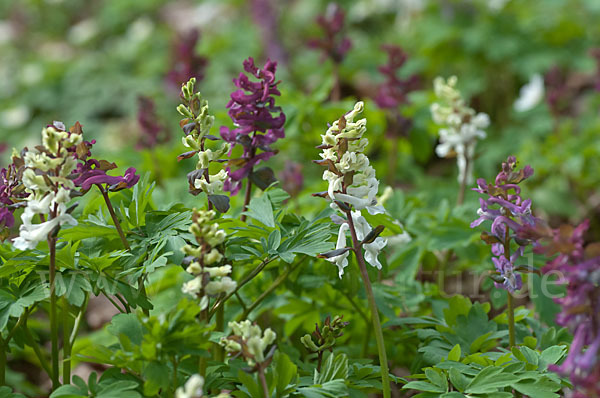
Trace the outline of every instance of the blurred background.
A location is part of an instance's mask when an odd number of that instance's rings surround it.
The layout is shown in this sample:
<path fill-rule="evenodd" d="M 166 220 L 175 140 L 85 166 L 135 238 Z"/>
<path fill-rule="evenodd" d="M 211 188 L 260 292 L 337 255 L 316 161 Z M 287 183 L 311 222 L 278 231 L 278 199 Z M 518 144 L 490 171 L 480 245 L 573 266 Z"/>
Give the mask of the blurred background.
<path fill-rule="evenodd" d="M 477 177 L 489 178 L 497 173 L 500 162 L 512 153 L 536 170 L 525 193 L 534 199 L 534 211 L 555 224 L 597 216 L 600 197 L 598 193 L 600 153 L 599 91 L 600 77 L 596 48 L 600 46 L 600 2 L 593 0 L 547 0 L 541 3 L 518 0 L 374 0 L 340 1 L 337 9 L 327 2 L 312 0 L 221 0 L 217 1 L 115 0 L 1 0 L 0 5 L 0 143 L 2 165 L 10 161 L 11 148 L 35 145 L 42 127 L 57 119 L 69 126 L 79 120 L 88 139 L 96 139 L 95 153 L 115 159 L 122 170 L 132 165 L 157 180 L 158 207 L 178 202 L 193 206 L 199 199 L 187 194 L 186 173 L 193 168 L 193 159 L 177 163 L 176 156 L 183 151 L 176 107 L 180 84 L 193 75 L 217 118 L 213 132 L 223 125 L 232 126 L 225 107 L 244 59 L 252 55 L 260 66 L 269 58 L 278 60 L 277 76 L 282 94 L 278 101 L 287 116 L 286 139 L 277 142 L 281 154 L 268 162 L 275 170 L 294 169 L 302 173 L 304 194 L 299 196 L 298 204 L 317 203 L 308 193 L 322 190 L 321 170 L 309 162 L 318 156 L 319 135 L 358 99 L 366 101 L 371 157 L 384 184 L 399 188 L 402 211 L 396 215 L 407 223 L 406 201 L 411 197 L 413 207 L 436 208 L 445 200 L 453 204 L 458 189 L 455 160 L 438 158 L 434 153 L 439 127 L 432 122 L 429 107 L 435 100 L 432 90 L 434 77 L 456 75 L 462 92 L 476 110 L 490 114 L 491 122 L 487 138 L 478 145 L 474 171 Z M 379 68 L 388 61 L 383 45 L 400 46 L 406 58 L 394 72 L 406 82 L 405 98 L 385 107 L 376 98 L 389 80 Z M 467 192 L 465 214 L 475 215 L 477 193 Z M 523 86 L 536 78 L 544 83 L 522 93 L 519 106 L 515 104 Z M 288 191 L 299 188 L 285 173 L 280 179 Z M 591 234 L 598 238 L 598 221 L 592 221 Z M 308 213 L 318 209 L 305 206 Z"/>
<path fill-rule="evenodd" d="M 486 138 L 477 143 L 474 177 L 492 179 L 509 154 L 534 167 L 535 175 L 522 184 L 524 198 L 532 197 L 534 214 L 549 221 L 551 226 L 591 219 L 588 241 L 600 241 L 600 117 L 600 0 L 373 0 L 339 1 L 337 5 L 317 0 L 225 0 L 203 1 L 133 0 L 0 0 L 0 167 L 9 164 L 12 148 L 38 145 L 42 128 L 57 119 L 70 126 L 79 120 L 87 140 L 95 139 L 94 157 L 114 160 L 122 171 L 133 166 L 156 182 L 153 207 L 165 210 L 177 202 L 189 207 L 204 206 L 205 198 L 188 194 L 187 172 L 194 169 L 194 158 L 177 162 L 177 155 L 185 151 L 177 108 L 180 84 L 193 77 L 216 118 L 213 134 L 222 126 L 233 126 L 225 108 L 244 60 L 252 56 L 262 68 L 268 57 L 279 62 L 276 75 L 282 95 L 275 102 L 287 114 L 286 138 L 276 143 L 280 153 L 266 163 L 275 170 L 298 213 L 308 217 L 323 210 L 328 203 L 309 194 L 326 189 L 321 168 L 310 161 L 319 157 L 320 136 L 331 122 L 350 110 L 356 100 L 363 100 L 368 121 L 369 156 L 384 187 L 396 188 L 385 206 L 402 224 L 413 240 L 388 243 L 383 266 L 396 270 L 394 286 L 386 286 L 387 317 L 395 316 L 395 307 L 414 315 L 424 308 L 425 298 L 456 292 L 478 298 L 481 278 L 464 277 L 467 271 L 482 275 L 492 268 L 488 247 L 479 238 L 480 231 L 468 227 L 476 215 L 479 194 L 468 190 L 463 205 L 455 207 L 459 186 L 455 159 L 441 159 L 435 152 L 440 127 L 432 122 L 430 107 L 435 100 L 433 78 L 457 75 L 459 87 L 470 106 L 491 116 Z M 349 276 L 339 281 L 333 265 L 322 261 L 306 283 L 320 298 L 329 286 L 349 286 Z M 542 321 L 551 325 L 557 309 L 550 298 L 531 299 Z M 169 277 L 174 288 L 156 305 L 173 304 L 180 295 L 181 268 L 177 264 Z M 448 249 L 456 254 L 444 283 L 427 271 L 438 270 Z M 112 315 L 93 308 L 87 321 L 91 329 L 99 329 Z M 503 306 L 507 298 L 497 291 L 489 297 L 496 309 Z M 232 198 L 234 210 L 239 212 L 242 197 Z M 311 328 L 320 312 L 307 314 Z M 482 287 L 490 292 L 493 284 L 488 277 Z M 532 256 L 534 265 L 541 266 L 545 259 Z"/>

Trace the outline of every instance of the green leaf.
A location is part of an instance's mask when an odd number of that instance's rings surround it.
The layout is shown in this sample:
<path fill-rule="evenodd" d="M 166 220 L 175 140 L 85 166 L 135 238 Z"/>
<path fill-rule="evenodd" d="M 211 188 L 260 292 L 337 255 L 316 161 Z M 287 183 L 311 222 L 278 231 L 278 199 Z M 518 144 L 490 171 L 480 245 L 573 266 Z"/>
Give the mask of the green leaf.
<path fill-rule="evenodd" d="M 454 367 L 453 367 L 448 370 L 448 372 L 450 381 L 454 387 L 458 389 L 460 392 L 464 391 L 469 383 L 469 381 L 459 370 Z"/>
<path fill-rule="evenodd" d="M 534 381 L 520 381 L 511 384 L 512 387 L 521 393 L 530 397 L 531 398 L 555 398 L 559 397 L 559 394 L 553 392 L 557 391 L 561 388 L 560 384 L 559 384 L 545 377 L 544 378 L 538 379 Z"/>
<path fill-rule="evenodd" d="M 247 212 L 242 213 L 268 227 L 275 228 L 275 223 L 272 205 L 268 198 L 268 196 L 263 194 L 262 196 L 254 198 L 250 201 Z"/>
<path fill-rule="evenodd" d="M 446 392 L 446 390 L 440 387 L 424 381 L 412 381 L 403 386 L 403 389 L 410 389 L 428 392 L 432 392 L 441 393 Z"/>
<path fill-rule="evenodd" d="M 88 397 L 88 393 L 87 388 L 85 391 L 81 391 L 77 386 L 71 385 L 63 385 L 56 389 L 50 396 L 50 398 L 62 397 L 69 398 L 73 398 Z"/>
<path fill-rule="evenodd" d="M 341 353 L 334 356 L 332 353 L 328 353 L 328 354 L 322 366 L 321 372 L 315 371 L 314 384 L 324 384 L 325 382 L 337 379 L 346 379 L 348 376 L 348 359 L 346 354 Z"/>
<path fill-rule="evenodd" d="M 265 398 L 261 388 L 258 383 L 252 376 L 241 370 L 239 370 L 237 375 L 238 379 L 247 390 L 252 398 Z"/>
<path fill-rule="evenodd" d="M 278 351 L 275 356 L 275 369 L 276 391 L 277 397 L 283 397 L 290 392 L 287 387 L 296 379 L 297 371 L 297 366 L 292 362 L 288 356 Z"/>
<path fill-rule="evenodd" d="M 425 370 L 425 374 L 428 380 L 433 384 L 441 388 L 445 391 L 449 390 L 448 389 L 448 385 L 447 380 L 445 376 L 439 372 L 431 368 L 426 368 Z"/>
<path fill-rule="evenodd" d="M 267 253 L 270 254 L 277 254 L 277 249 L 279 248 L 281 241 L 281 233 L 278 229 L 274 229 L 269 235 L 267 242 Z"/>
<path fill-rule="evenodd" d="M 461 349 L 459 344 L 456 344 L 452 349 L 448 355 L 447 359 L 453 361 L 460 362 L 461 354 Z"/>
<path fill-rule="evenodd" d="M 142 372 L 142 374 L 145 380 L 144 385 L 144 395 L 148 396 L 152 396 L 158 393 L 162 389 L 168 388 L 170 380 L 170 376 L 171 372 L 167 366 L 163 363 L 153 362 L 149 362 Z"/>
<path fill-rule="evenodd" d="M 143 338 L 143 329 L 136 314 L 119 314 L 113 317 L 111 323 L 107 328 L 108 332 L 118 337 L 125 335 L 134 345 L 141 345 Z"/>

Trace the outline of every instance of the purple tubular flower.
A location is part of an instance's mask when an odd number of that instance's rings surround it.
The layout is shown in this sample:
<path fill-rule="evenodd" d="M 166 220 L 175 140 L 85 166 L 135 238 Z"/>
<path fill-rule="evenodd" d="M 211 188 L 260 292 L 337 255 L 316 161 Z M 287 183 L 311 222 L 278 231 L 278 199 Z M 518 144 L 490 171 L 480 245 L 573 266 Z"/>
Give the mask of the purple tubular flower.
<path fill-rule="evenodd" d="M 340 64 L 344 59 L 346 54 L 353 45 L 350 39 L 341 35 L 344 27 L 345 17 L 345 12 L 337 3 L 330 3 L 327 8 L 325 15 L 317 17 L 317 22 L 323 30 L 325 37 L 312 39 L 308 43 L 309 47 L 322 50 L 322 60 L 329 58 L 336 64 Z"/>
<path fill-rule="evenodd" d="M 557 324 L 568 328 L 575 335 L 566 360 L 559 366 L 554 366 L 550 369 L 564 376 L 568 376 L 574 386 L 574 397 L 585 397 L 600 396 L 600 317 L 599 313 L 600 303 L 600 245 L 596 243 L 584 246 L 584 234 L 590 223 L 586 220 L 576 227 L 566 226 L 553 230 L 551 235 L 545 239 L 550 243 L 544 246 L 538 246 L 535 251 L 550 256 L 558 254 L 554 259 L 550 260 L 544 268 L 544 272 L 557 272 L 562 277 L 559 281 L 565 283 L 567 287 L 566 296 L 554 299 L 562 310 L 556 317 Z"/>
<path fill-rule="evenodd" d="M 14 218 L 13 214 L 15 209 L 15 204 L 30 195 L 22 189 L 19 189 L 21 182 L 21 172 L 14 163 L 5 168 L 0 171 L 0 227 L 4 227 L 9 228 L 14 226 Z"/>
<path fill-rule="evenodd" d="M 480 197 L 480 208 L 478 212 L 479 217 L 470 224 L 471 228 L 477 227 L 486 221 L 491 221 L 490 234 L 486 233 L 482 234 L 482 238 L 491 245 L 492 259 L 498 273 L 503 280 L 502 284 L 496 284 L 512 293 L 522 288 L 522 279 L 515 269 L 515 262 L 523 255 L 524 247 L 530 244 L 537 244 L 537 239 L 544 230 L 542 221 L 531 215 L 531 199 L 521 199 L 519 183 L 534 174 L 530 165 L 516 171 L 516 158 L 512 155 L 502 165 L 502 169 L 495 179 L 495 184 L 489 184 L 483 179 L 477 179 L 478 188 L 472 190 L 488 196 L 486 199 Z M 511 255 L 507 252 L 511 247 L 511 239 L 515 242 L 516 246 Z"/>
<path fill-rule="evenodd" d="M 399 78 L 398 73 L 406 61 L 407 56 L 401 47 L 392 45 L 385 45 L 381 47 L 388 53 L 388 63 L 380 67 L 379 71 L 386 77 L 386 81 L 378 87 L 377 95 L 374 100 L 380 108 L 387 109 L 393 109 L 408 102 L 407 95 L 410 92 L 416 90 L 419 86 L 419 78 L 416 74 L 404 79 Z"/>
<path fill-rule="evenodd" d="M 166 142 L 168 140 L 168 136 L 164 127 L 158 120 L 154 102 L 150 97 L 140 96 L 138 99 L 138 110 L 137 117 L 138 123 L 141 129 L 141 135 L 136 146 L 138 149 L 145 148 L 152 148 L 159 144 Z"/>
<path fill-rule="evenodd" d="M 124 176 L 108 176 L 106 171 L 116 167 L 113 163 L 106 167 L 105 163 L 94 159 L 90 159 L 83 164 L 79 164 L 76 173 L 79 175 L 74 180 L 74 184 L 82 189 L 83 192 L 87 192 L 93 185 L 97 185 L 106 184 L 109 191 L 118 191 L 127 188 L 133 187 L 139 180 L 139 175 L 136 175 L 136 169 L 132 167 L 127 169 L 124 174 Z"/>
<path fill-rule="evenodd" d="M 229 178 L 225 183 L 225 189 L 236 195 L 241 185 L 241 181 L 251 173 L 254 166 L 258 165 L 262 161 L 268 159 L 277 152 L 269 146 L 278 140 L 285 137 L 284 128 L 286 117 L 281 108 L 275 105 L 274 96 L 279 96 L 280 92 L 277 87 L 279 83 L 275 78 L 277 63 L 268 59 L 263 69 L 259 69 L 254 62 L 254 60 L 251 56 L 243 64 L 245 72 L 259 81 L 252 81 L 245 73 L 241 73 L 237 79 L 233 79 L 234 85 L 239 88 L 231 94 L 231 100 L 227 103 L 228 113 L 236 127 L 232 130 L 222 125 L 220 132 L 223 139 L 232 144 L 232 148 L 239 143 L 243 148 L 243 155 L 241 159 L 230 160 L 230 166 L 234 164 L 242 166 L 237 170 L 232 172 L 231 167 L 227 169 Z M 258 149 L 263 153 L 257 154 Z"/>
<path fill-rule="evenodd" d="M 199 83 L 204 77 L 205 71 L 208 61 L 206 57 L 200 56 L 195 54 L 195 48 L 200 37 L 200 32 L 196 28 L 177 38 L 173 44 L 172 55 L 173 60 L 172 65 L 166 76 L 167 86 L 175 92 L 179 92 L 181 85 L 194 76 Z"/>

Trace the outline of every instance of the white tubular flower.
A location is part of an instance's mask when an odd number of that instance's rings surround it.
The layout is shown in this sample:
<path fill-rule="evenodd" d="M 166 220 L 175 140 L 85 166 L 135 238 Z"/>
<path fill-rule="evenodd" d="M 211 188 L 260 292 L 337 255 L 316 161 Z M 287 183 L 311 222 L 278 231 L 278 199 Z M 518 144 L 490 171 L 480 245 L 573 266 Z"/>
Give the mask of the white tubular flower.
<path fill-rule="evenodd" d="M 204 192 L 209 195 L 223 193 L 223 188 L 224 182 L 227 178 L 227 174 L 226 170 L 222 169 L 217 174 L 209 175 L 210 182 L 207 182 L 204 175 L 194 181 L 194 186 L 196 189 L 200 189 Z"/>
<path fill-rule="evenodd" d="M 197 295 L 200 291 L 202 287 L 202 279 L 201 277 L 197 277 L 193 279 L 184 283 L 182 288 L 182 292 L 193 296 L 196 297 Z"/>
<path fill-rule="evenodd" d="M 21 217 L 23 222 L 20 227 L 19 232 L 19 236 L 13 240 L 14 246 L 20 250 L 31 250 L 36 248 L 39 242 L 47 240 L 50 233 L 59 226 L 66 225 L 77 225 L 77 221 L 71 215 L 66 213 L 65 202 L 60 202 L 57 200 L 64 200 L 64 194 L 59 191 L 59 194 L 48 194 L 41 200 L 34 199 L 30 200 Z M 54 208 L 56 203 L 56 216 L 49 220 L 38 224 L 33 223 L 34 216 L 40 214 L 47 215 Z"/>
<path fill-rule="evenodd" d="M 229 326 L 232 330 L 232 335 L 228 338 L 222 338 L 220 342 L 227 352 L 234 353 L 241 352 L 251 367 L 257 363 L 261 363 L 265 361 L 265 350 L 276 340 L 276 334 L 269 327 L 263 332 L 258 325 L 253 325 L 248 319 L 241 322 L 229 322 Z"/>
<path fill-rule="evenodd" d="M 197 374 L 194 374 L 189 378 L 184 387 L 180 387 L 176 389 L 175 396 L 177 398 L 203 398 L 203 393 L 204 381 L 203 377 Z"/>
<path fill-rule="evenodd" d="M 354 120 L 364 109 L 364 102 L 358 101 L 351 112 L 333 123 L 322 137 L 322 152 L 320 156 L 329 167 L 323 174 L 323 179 L 328 182 L 328 194 L 331 200 L 337 200 L 351 204 L 357 210 L 367 209 L 372 215 L 382 212 L 381 208 L 376 205 L 376 198 L 379 182 L 376 178 L 375 171 L 370 165 L 368 157 L 362 153 L 369 141 L 362 137 L 366 130 L 366 119 Z M 344 175 L 351 175 L 350 183 L 344 188 Z"/>
<path fill-rule="evenodd" d="M 519 96 L 512 107 L 518 112 L 525 112 L 534 108 L 543 100 L 545 91 L 543 77 L 539 74 L 533 74 L 528 83 L 522 87 L 521 87 Z"/>
<path fill-rule="evenodd" d="M 365 251 L 365 259 L 369 264 L 378 269 L 382 269 L 382 266 L 378 259 L 378 256 L 381 251 L 387 244 L 387 239 L 378 236 L 372 243 L 363 244 Z M 365 218 L 361 215 L 360 211 L 353 211 L 352 216 L 357 235 L 358 240 L 361 241 L 370 233 L 372 229 Z"/>
<path fill-rule="evenodd" d="M 441 157 L 449 157 L 455 153 L 459 170 L 458 177 L 459 182 L 465 181 L 469 184 L 473 183 L 472 164 L 477 139 L 482 139 L 486 137 L 484 129 L 488 127 L 490 122 L 488 115 L 484 113 L 477 113 L 471 108 L 466 106 L 460 93 L 456 88 L 457 78 L 453 76 L 446 81 L 438 76 L 434 81 L 434 91 L 440 102 L 431 105 L 431 111 L 434 122 L 443 127 L 439 131 L 439 144 L 436 148 L 436 154 Z"/>
<path fill-rule="evenodd" d="M 42 147 L 37 147 L 26 152 L 23 158 L 25 169 L 23 173 L 23 184 L 26 190 L 30 194 L 27 199 L 27 205 L 21 217 L 23 222 L 19 230 L 19 236 L 13 242 L 16 248 L 23 250 L 34 250 L 38 243 L 46 240 L 52 232 L 63 225 L 77 225 L 77 221 L 67 212 L 66 204 L 70 201 L 70 189 L 74 188 L 73 181 L 67 178 L 76 166 L 76 159 L 65 149 L 80 143 L 82 139 L 81 135 L 58 130 L 54 127 L 48 127 L 42 130 Z M 36 225 L 33 221 L 35 215 L 45 215 L 49 219 Z"/>
<path fill-rule="evenodd" d="M 327 167 L 323 174 L 323 179 L 328 182 L 327 194 L 332 201 L 342 202 L 354 209 L 351 213 L 358 239 L 362 241 L 371 231 L 371 227 L 362 215 L 361 210 L 365 209 L 372 215 L 386 212 L 384 208 L 377 204 L 377 196 L 379 185 L 375 171 L 364 153 L 368 140 L 362 136 L 366 131 L 366 119 L 354 120 L 358 114 L 362 112 L 364 108 L 363 102 L 358 102 L 350 112 L 338 120 L 333 122 L 327 131 L 322 137 L 321 154 L 322 161 L 316 162 Z M 386 246 L 386 242 L 384 238 L 377 237 L 373 242 L 362 244 L 365 260 L 373 266 L 380 269 L 381 265 L 377 257 L 382 248 Z M 341 279 L 348 262 L 349 250 L 340 254 L 326 259 L 338 266 L 338 274 Z M 342 222 L 339 230 L 336 251 L 346 247 L 346 233 L 350 228 L 348 222 Z M 332 202 L 331 207 L 337 210 L 342 211 L 336 202 Z"/>
<path fill-rule="evenodd" d="M 344 269 L 348 264 L 348 259 L 349 251 L 343 252 L 343 254 L 329 258 L 327 258 L 327 261 L 335 263 L 338 268 L 338 273 L 340 280 L 344 273 Z M 346 247 L 346 233 L 349 229 L 348 223 L 343 223 L 340 227 L 338 234 L 338 238 L 336 246 L 336 250 L 341 249 Z"/>

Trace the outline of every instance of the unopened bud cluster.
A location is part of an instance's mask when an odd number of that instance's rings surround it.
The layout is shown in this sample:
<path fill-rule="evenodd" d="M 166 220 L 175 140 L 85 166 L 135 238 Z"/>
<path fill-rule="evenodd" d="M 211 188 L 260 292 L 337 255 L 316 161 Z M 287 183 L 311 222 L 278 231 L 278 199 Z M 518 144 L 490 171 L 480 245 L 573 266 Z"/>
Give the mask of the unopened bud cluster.
<path fill-rule="evenodd" d="M 240 322 L 229 322 L 229 327 L 233 330 L 230 336 L 221 339 L 220 344 L 224 347 L 226 351 L 234 355 L 241 354 L 246 360 L 249 366 L 255 366 L 271 359 L 272 355 L 272 350 L 265 354 L 266 349 L 276 340 L 276 333 L 269 328 L 265 329 L 263 332 L 259 325 L 253 324 L 248 320 Z"/>
<path fill-rule="evenodd" d="M 234 291 L 238 284 L 228 276 L 232 270 L 231 265 L 224 264 L 223 246 L 226 236 L 225 231 L 219 229 L 219 225 L 213 221 L 215 215 L 214 211 L 193 210 L 193 222 L 189 230 L 195 237 L 197 246 L 185 245 L 182 249 L 185 254 L 189 264 L 186 270 L 196 277 L 185 283 L 182 288 L 182 292 L 201 298 L 200 305 L 203 310 L 207 308 L 209 301 L 209 297 L 216 297 L 223 293 L 228 294 Z"/>
<path fill-rule="evenodd" d="M 226 169 L 221 168 L 216 174 L 209 174 L 209 165 L 214 162 L 219 162 L 220 158 L 230 150 L 230 146 L 227 142 L 222 144 L 214 150 L 206 148 L 206 139 L 219 140 L 215 137 L 208 134 L 214 123 L 214 116 L 210 115 L 208 103 L 199 92 L 194 92 L 195 78 L 191 78 L 188 82 L 182 85 L 181 98 L 184 103 L 177 107 L 178 112 L 184 117 L 180 123 L 185 135 L 182 139 L 183 145 L 191 150 L 179 157 L 186 158 L 198 154 L 198 161 L 195 171 L 188 174 L 190 192 L 197 194 L 204 191 L 207 195 L 219 194 L 223 192 L 223 185 L 227 175 Z"/>
<path fill-rule="evenodd" d="M 302 344 L 309 350 L 313 352 L 320 352 L 326 350 L 331 350 L 335 344 L 337 339 L 343 335 L 343 329 L 350 323 L 342 321 L 343 316 L 337 316 L 332 320 L 328 315 L 320 329 L 318 325 L 315 325 L 315 331 L 311 334 L 304 335 L 301 339 Z"/>

